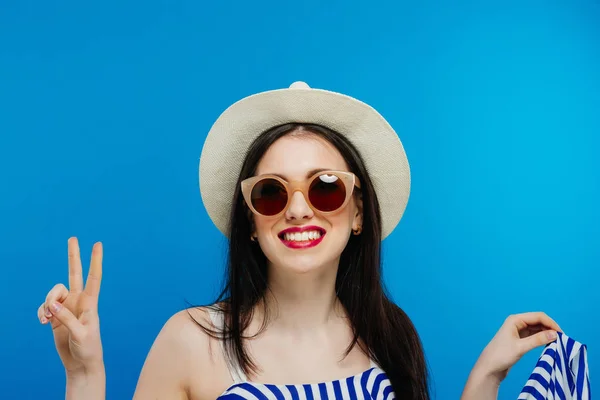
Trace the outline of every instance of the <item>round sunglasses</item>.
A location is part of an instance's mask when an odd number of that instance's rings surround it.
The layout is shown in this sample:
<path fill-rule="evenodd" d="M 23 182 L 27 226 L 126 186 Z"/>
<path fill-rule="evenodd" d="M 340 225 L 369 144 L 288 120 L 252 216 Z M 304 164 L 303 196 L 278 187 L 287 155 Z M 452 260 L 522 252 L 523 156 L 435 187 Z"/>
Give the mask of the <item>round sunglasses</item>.
<path fill-rule="evenodd" d="M 326 214 L 334 212 L 346 206 L 356 186 L 360 190 L 360 181 L 352 172 L 325 170 L 316 173 L 304 181 L 287 181 L 276 175 L 269 174 L 251 177 L 241 182 L 241 190 L 246 203 L 253 213 L 260 215 L 272 217 L 281 215 L 288 207 L 294 192 L 300 191 L 311 208 L 317 212 Z"/>

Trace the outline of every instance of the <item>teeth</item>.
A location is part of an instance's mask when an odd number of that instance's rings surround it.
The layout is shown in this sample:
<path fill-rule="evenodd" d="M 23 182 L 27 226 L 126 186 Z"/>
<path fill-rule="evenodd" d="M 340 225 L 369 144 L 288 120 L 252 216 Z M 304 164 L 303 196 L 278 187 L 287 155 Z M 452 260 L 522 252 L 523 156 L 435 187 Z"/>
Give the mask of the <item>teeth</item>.
<path fill-rule="evenodd" d="M 284 239 L 287 241 L 306 241 L 319 239 L 321 237 L 321 233 L 318 231 L 304 231 L 306 232 L 286 233 L 284 235 Z"/>

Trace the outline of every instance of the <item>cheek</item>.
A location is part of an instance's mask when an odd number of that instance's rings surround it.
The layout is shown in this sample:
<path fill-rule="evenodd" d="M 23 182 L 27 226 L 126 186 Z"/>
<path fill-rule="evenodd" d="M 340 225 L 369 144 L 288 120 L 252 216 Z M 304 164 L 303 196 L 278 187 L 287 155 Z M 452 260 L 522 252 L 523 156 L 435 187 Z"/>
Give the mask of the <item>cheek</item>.
<path fill-rule="evenodd" d="M 333 216 L 328 216 L 326 225 L 328 231 L 328 235 L 330 235 L 330 242 L 334 242 L 340 245 L 344 245 L 347 240 L 352 228 L 353 218 L 353 214 L 349 210 L 345 210 L 340 213 Z"/>
<path fill-rule="evenodd" d="M 279 239 L 276 235 L 277 233 L 275 227 L 279 220 L 268 219 L 263 217 L 255 217 L 254 222 L 255 231 L 258 236 L 260 242 L 267 247 L 273 247 Z"/>
<path fill-rule="evenodd" d="M 350 229 L 354 221 L 357 210 L 356 208 L 352 203 L 347 207 L 339 214 L 335 216 L 332 220 L 332 224 L 337 227 Z"/>
<path fill-rule="evenodd" d="M 262 217 L 256 216 L 255 216 L 253 221 L 255 229 L 259 235 L 271 229 L 275 221 L 271 221 Z"/>

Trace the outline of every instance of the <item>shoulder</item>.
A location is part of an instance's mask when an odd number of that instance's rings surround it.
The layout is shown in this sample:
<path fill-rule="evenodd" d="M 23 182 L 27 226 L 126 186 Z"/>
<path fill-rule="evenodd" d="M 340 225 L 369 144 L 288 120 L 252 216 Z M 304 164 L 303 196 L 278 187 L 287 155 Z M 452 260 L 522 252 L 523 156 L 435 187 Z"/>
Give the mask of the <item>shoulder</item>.
<path fill-rule="evenodd" d="M 201 328 L 204 327 L 208 329 L 214 328 L 212 322 L 209 309 L 205 307 L 195 307 L 179 311 L 167 319 L 158 336 L 163 338 L 174 345 L 188 347 L 200 346 L 209 342 L 209 335 Z"/>
<path fill-rule="evenodd" d="M 222 392 L 223 386 L 227 384 L 227 371 L 219 342 L 208 334 L 203 327 L 209 330 L 214 329 L 209 308 L 203 307 L 195 307 L 182 310 L 169 317 L 158 334 L 149 352 L 141 372 L 136 391 L 136 398 L 146 398 L 150 396 L 157 396 L 161 398 L 185 399 L 206 398 Z"/>
<path fill-rule="evenodd" d="M 211 340 L 210 336 L 206 333 L 202 327 L 209 329 L 213 328 L 208 310 L 204 308 L 190 308 L 178 312 L 174 314 L 165 322 L 156 339 L 153 347 L 158 346 L 162 346 L 183 356 L 194 350 L 206 350 L 210 344 Z"/>

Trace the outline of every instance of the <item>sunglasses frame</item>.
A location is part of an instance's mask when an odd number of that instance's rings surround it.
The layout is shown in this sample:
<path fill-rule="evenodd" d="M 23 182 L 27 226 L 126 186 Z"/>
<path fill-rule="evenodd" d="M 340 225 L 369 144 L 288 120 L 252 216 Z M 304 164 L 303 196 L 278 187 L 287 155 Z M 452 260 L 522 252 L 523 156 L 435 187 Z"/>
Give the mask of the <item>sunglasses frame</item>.
<path fill-rule="evenodd" d="M 355 187 L 360 189 L 361 187 L 359 178 L 353 173 L 345 171 L 329 170 L 324 170 L 316 173 L 304 180 L 300 181 L 287 181 L 277 175 L 269 174 L 254 176 L 246 179 L 241 182 L 241 191 L 246 204 L 253 213 L 262 217 L 271 218 L 276 218 L 281 216 L 288 208 L 294 193 L 299 190 L 304 197 L 305 201 L 314 212 L 325 215 L 332 214 L 337 212 L 346 206 L 354 192 Z M 312 204 L 309 198 L 308 193 L 311 183 L 321 175 L 334 175 L 341 179 L 346 189 L 346 197 L 341 205 L 333 211 L 321 211 Z M 287 203 L 279 213 L 272 215 L 264 215 L 257 211 L 252 204 L 251 198 L 251 194 L 256 184 L 265 179 L 274 179 L 281 183 L 287 192 Z"/>

